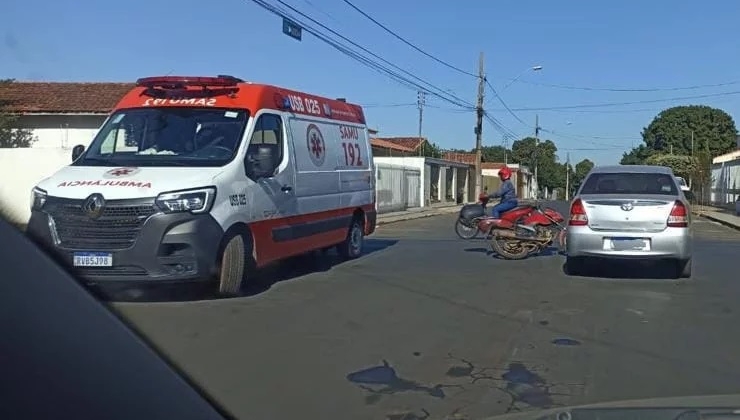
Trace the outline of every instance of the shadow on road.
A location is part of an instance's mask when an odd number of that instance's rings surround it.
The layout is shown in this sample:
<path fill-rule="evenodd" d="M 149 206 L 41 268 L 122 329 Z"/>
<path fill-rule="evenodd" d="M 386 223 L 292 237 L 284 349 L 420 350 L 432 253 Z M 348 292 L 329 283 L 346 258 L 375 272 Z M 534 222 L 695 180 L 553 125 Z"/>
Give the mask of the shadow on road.
<path fill-rule="evenodd" d="M 245 286 L 240 297 L 254 296 L 265 292 L 278 283 L 292 280 L 309 274 L 325 272 L 346 262 L 334 250 L 326 252 L 317 251 L 289 258 L 259 270 L 249 281 Z M 218 299 L 215 282 L 199 284 L 183 284 L 147 286 L 135 286 L 131 285 L 96 287 L 90 289 L 100 300 L 124 302 L 168 302 Z M 368 255 L 394 246 L 399 240 L 365 238 L 363 257 Z"/>
<path fill-rule="evenodd" d="M 564 254 L 555 247 L 549 247 L 541 252 L 529 255 L 526 259 L 541 257 L 546 257 L 551 256 L 562 255 Z M 464 249 L 465 252 L 481 253 L 499 259 L 504 259 L 492 251 L 490 247 L 473 247 Z"/>
<path fill-rule="evenodd" d="M 632 280 L 643 279 L 669 279 L 674 280 L 673 273 L 674 275 L 673 266 L 668 262 L 656 261 L 611 261 L 606 260 L 588 263 L 582 276 L 576 276 L 567 273 L 564 263 L 561 268 L 563 273 L 571 277 L 597 278 L 610 279 L 628 279 Z"/>

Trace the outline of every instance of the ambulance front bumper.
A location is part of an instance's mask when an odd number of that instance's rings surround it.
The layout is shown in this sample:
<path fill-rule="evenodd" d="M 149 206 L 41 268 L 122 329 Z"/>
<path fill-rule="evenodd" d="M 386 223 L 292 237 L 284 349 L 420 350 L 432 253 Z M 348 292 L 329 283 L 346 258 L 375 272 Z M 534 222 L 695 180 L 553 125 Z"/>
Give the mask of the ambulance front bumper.
<path fill-rule="evenodd" d="M 144 282 L 148 283 L 208 281 L 215 275 L 219 248 L 224 232 L 220 225 L 208 214 L 173 213 L 169 214 L 158 212 L 149 203 L 126 200 L 108 215 L 96 220 L 91 220 L 84 215 L 75 213 L 75 206 L 56 205 L 51 198 L 43 209 L 33 211 L 27 227 L 27 234 L 60 263 L 81 279 L 89 283 L 120 282 Z"/>

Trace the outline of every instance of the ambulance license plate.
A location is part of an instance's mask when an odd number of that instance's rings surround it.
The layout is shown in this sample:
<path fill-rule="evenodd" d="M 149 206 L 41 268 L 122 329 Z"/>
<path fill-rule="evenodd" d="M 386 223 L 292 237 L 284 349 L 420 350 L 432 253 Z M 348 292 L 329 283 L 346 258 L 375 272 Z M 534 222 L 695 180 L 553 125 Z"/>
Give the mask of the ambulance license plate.
<path fill-rule="evenodd" d="M 77 267 L 111 267 L 113 263 L 112 253 L 102 252 L 75 252 L 73 255 L 73 265 Z"/>

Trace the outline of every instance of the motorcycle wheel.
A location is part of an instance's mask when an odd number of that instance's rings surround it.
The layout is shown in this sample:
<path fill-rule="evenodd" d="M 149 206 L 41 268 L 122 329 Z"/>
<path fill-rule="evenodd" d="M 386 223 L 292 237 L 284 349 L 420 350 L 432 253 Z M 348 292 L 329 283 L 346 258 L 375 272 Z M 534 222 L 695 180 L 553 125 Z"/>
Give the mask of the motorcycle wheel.
<path fill-rule="evenodd" d="M 503 258 L 509 260 L 519 260 L 527 258 L 531 253 L 528 249 L 520 245 L 516 246 L 514 242 L 506 239 L 500 239 L 494 236 L 491 240 L 491 247 L 494 252 Z"/>
<path fill-rule="evenodd" d="M 462 239 L 466 239 L 467 240 L 475 238 L 478 234 L 478 230 L 476 226 L 467 226 L 460 217 L 455 224 L 455 231 L 458 236 Z"/>

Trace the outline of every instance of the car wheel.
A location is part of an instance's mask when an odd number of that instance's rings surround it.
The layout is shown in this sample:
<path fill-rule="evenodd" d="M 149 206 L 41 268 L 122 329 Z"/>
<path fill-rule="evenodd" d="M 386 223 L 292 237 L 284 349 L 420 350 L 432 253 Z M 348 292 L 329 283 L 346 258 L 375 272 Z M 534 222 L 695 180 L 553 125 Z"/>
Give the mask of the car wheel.
<path fill-rule="evenodd" d="M 676 266 L 676 278 L 690 278 L 692 275 L 692 260 L 690 259 L 688 260 L 679 260 L 675 262 Z"/>
<path fill-rule="evenodd" d="M 238 296 L 244 283 L 245 271 L 247 264 L 247 259 L 244 235 L 236 234 L 229 239 L 224 248 L 221 257 L 219 275 L 219 286 L 218 291 L 220 296 L 229 297 Z"/>
<path fill-rule="evenodd" d="M 584 274 L 585 268 L 585 263 L 583 259 L 574 257 L 566 257 L 565 268 L 566 274 L 573 276 L 580 276 Z"/>
<path fill-rule="evenodd" d="M 346 239 L 342 243 L 337 246 L 337 251 L 343 259 L 354 259 L 358 257 L 362 254 L 364 241 L 364 230 L 361 222 L 358 218 L 354 218 L 349 228 Z"/>

